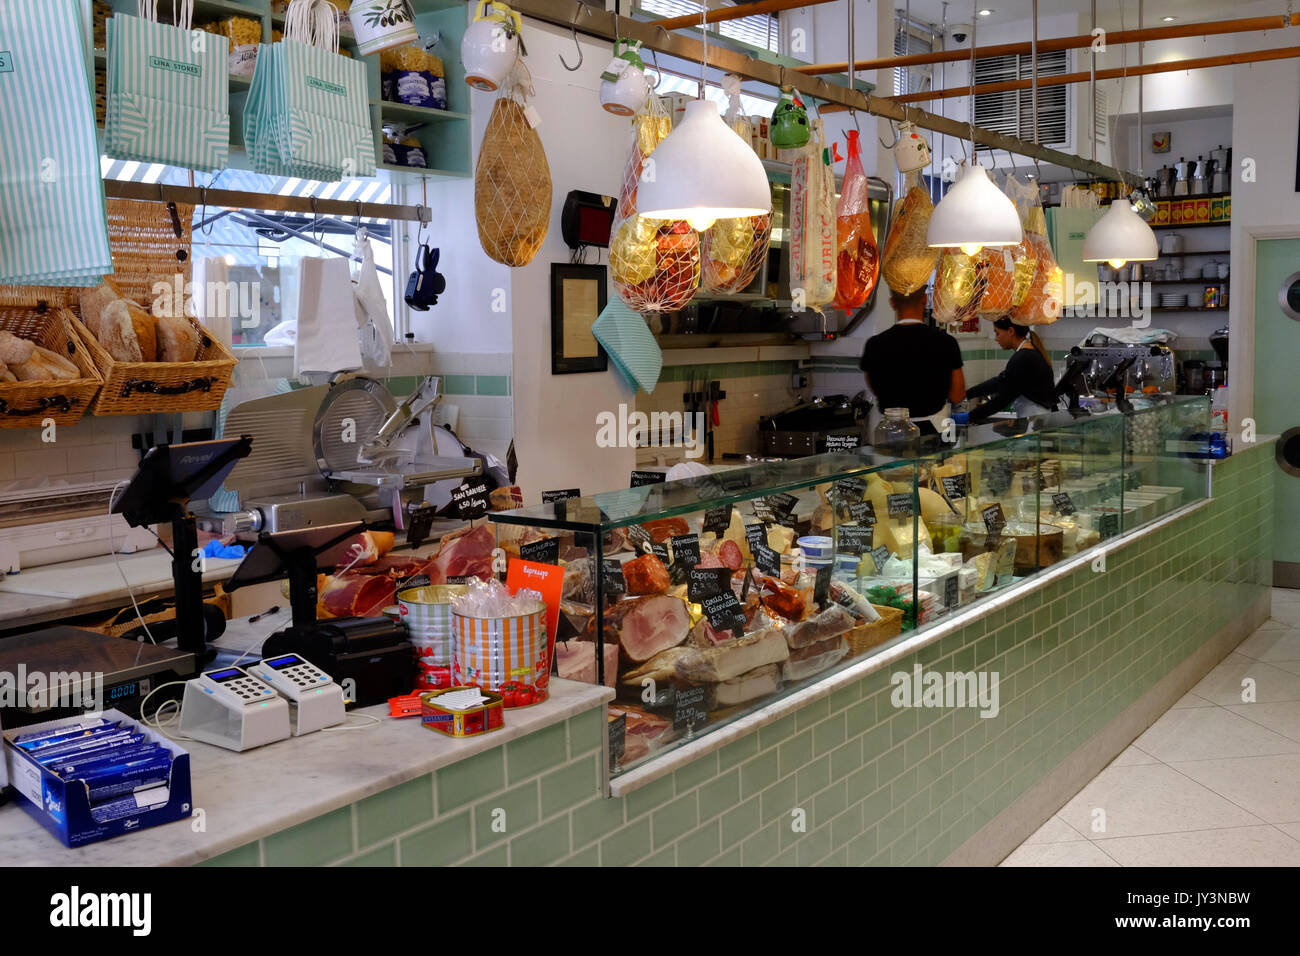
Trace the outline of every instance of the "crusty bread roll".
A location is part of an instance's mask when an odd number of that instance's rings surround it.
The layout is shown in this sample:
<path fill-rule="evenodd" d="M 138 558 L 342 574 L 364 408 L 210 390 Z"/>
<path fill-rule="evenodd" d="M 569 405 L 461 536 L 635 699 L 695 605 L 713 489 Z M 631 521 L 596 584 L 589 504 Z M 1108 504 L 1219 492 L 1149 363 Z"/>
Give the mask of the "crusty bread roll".
<path fill-rule="evenodd" d="M 103 312 L 112 302 L 120 298 L 120 292 L 115 282 L 110 277 L 106 277 L 101 284 L 93 288 L 82 291 L 79 296 L 80 304 L 81 320 L 98 339 Z"/>
<path fill-rule="evenodd" d="M 97 340 L 115 361 L 143 362 L 142 349 L 136 333 L 129 302 L 119 299 L 111 302 L 102 311 L 99 328 L 96 334 Z"/>
<path fill-rule="evenodd" d="M 0 331 L 0 361 L 6 365 L 11 364 L 17 364 L 30 360 L 35 350 L 35 345 L 30 341 L 14 335 L 7 331 Z"/>
<path fill-rule="evenodd" d="M 54 352 L 36 345 L 33 355 L 25 362 L 12 366 L 10 370 L 14 373 L 17 379 L 23 381 L 31 381 L 55 379 L 75 379 L 80 377 L 80 371 L 73 363 Z"/>
<path fill-rule="evenodd" d="M 158 352 L 158 360 L 166 362 L 187 362 L 195 360 L 199 344 L 199 332 L 186 318 L 159 316 L 156 320 L 156 325 Z"/>
<path fill-rule="evenodd" d="M 17 377 L 8 369 L 7 365 L 0 363 L 0 382 L 14 382 L 18 381 Z"/>
<path fill-rule="evenodd" d="M 127 303 L 134 332 L 141 352 L 142 361 L 153 362 L 157 360 L 157 348 L 156 321 L 150 312 L 132 302 Z"/>

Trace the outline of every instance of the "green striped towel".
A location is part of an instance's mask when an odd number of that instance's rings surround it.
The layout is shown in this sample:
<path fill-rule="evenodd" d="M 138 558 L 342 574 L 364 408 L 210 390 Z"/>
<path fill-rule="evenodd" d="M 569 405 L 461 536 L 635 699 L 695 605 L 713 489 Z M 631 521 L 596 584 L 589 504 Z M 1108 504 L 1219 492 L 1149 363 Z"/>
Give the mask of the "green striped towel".
<path fill-rule="evenodd" d="M 95 124 L 79 4 L 0 0 L 0 167 L 0 284 L 96 285 L 112 269 Z"/>
<path fill-rule="evenodd" d="M 662 369 L 663 361 L 662 353 L 644 319 L 630 308 L 618 297 L 611 299 L 591 327 L 593 335 L 609 355 L 615 366 L 629 382 L 634 390 L 639 387 L 648 393 L 653 392 Z"/>
<path fill-rule="evenodd" d="M 107 21 L 108 52 L 105 139 L 105 151 L 110 157 L 210 171 L 225 169 L 229 158 L 228 38 L 197 29 L 154 22 L 147 18 L 117 14 Z"/>

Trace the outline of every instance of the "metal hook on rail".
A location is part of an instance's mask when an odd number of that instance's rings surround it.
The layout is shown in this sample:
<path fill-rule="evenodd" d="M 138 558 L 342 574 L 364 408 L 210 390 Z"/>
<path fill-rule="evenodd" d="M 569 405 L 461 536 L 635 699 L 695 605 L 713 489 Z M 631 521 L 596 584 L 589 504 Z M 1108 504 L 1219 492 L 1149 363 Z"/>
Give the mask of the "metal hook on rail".
<path fill-rule="evenodd" d="M 663 81 L 664 75 L 657 59 L 657 49 L 651 49 L 651 54 L 656 72 L 656 81 L 651 91 L 657 92 Z"/>
<path fill-rule="evenodd" d="M 584 60 L 584 54 L 580 45 L 576 29 L 576 23 L 579 13 L 584 7 L 580 5 L 571 22 L 571 32 L 573 41 L 579 55 L 578 60 L 576 65 L 570 66 L 564 58 L 562 54 L 557 54 L 563 66 L 567 71 L 572 72 L 576 71 L 581 68 Z"/>
<path fill-rule="evenodd" d="M 901 140 L 902 135 L 900 130 L 894 126 L 894 120 L 889 117 L 884 117 L 887 121 L 894 138 L 892 142 L 886 142 L 881 138 L 878 137 L 878 141 L 883 148 L 888 149 L 892 149 L 896 147 Z"/>

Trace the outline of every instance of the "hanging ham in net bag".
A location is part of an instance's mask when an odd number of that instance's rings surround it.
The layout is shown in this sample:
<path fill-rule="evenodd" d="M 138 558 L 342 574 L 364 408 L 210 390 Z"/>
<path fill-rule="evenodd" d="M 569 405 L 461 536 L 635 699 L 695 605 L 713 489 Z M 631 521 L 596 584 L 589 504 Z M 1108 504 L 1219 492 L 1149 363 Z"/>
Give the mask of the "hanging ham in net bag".
<path fill-rule="evenodd" d="M 615 289 L 630 308 L 638 312 L 678 311 L 689 302 L 700 284 L 700 243 L 697 235 L 685 220 L 664 220 L 648 219 L 637 214 L 637 191 L 651 154 L 672 130 L 671 122 L 658 97 L 652 93 L 633 119 L 633 144 L 621 187 L 610 239 L 610 267 Z"/>
<path fill-rule="evenodd" d="M 512 267 L 526 266 L 541 248 L 548 229 L 552 197 L 552 183 L 549 168 L 539 135 L 526 118 L 527 81 L 520 79 L 521 63 L 502 89 L 489 118 L 475 172 L 475 209 L 478 232 L 483 251 L 493 260 Z"/>

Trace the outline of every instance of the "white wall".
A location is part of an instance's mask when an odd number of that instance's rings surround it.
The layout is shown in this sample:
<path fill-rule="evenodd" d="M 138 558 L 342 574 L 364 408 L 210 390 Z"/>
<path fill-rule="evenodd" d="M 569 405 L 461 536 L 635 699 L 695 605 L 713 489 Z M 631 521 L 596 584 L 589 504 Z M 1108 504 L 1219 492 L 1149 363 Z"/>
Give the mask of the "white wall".
<path fill-rule="evenodd" d="M 1297 119 L 1300 114 L 1300 63 L 1293 59 L 1233 66 L 1233 142 L 1236 176 L 1233 186 L 1232 234 L 1233 268 L 1230 293 L 1229 323 L 1231 331 L 1230 376 L 1231 414 L 1234 420 L 1253 415 L 1254 325 L 1253 233 L 1300 236 L 1300 193 L 1295 192 Z M 1281 30 L 1261 35 L 1241 35 L 1237 43 L 1237 50 L 1268 49 L 1291 44 Z M 1234 16 L 1257 16 L 1279 13 L 1276 3 L 1234 7 Z M 1241 164 L 1246 159 L 1254 160 L 1255 182 L 1243 182 Z"/>
<path fill-rule="evenodd" d="M 561 237 L 560 216 L 565 196 L 574 189 L 616 196 L 631 145 L 631 121 L 605 112 L 598 101 L 599 74 L 610 58 L 611 45 L 584 38 L 581 42 L 584 58 L 580 71 L 568 73 L 557 58 L 561 52 L 572 63 L 576 56 L 570 32 L 526 20 L 527 61 L 535 86 L 534 104 L 543 118 L 538 130 L 547 156 L 553 187 L 550 227 L 543 247 L 529 265 L 509 271 L 512 326 L 514 415 L 516 452 L 520 465 L 518 479 L 528 503 L 539 501 L 542 490 L 579 487 L 587 494 L 626 487 L 636 458 L 634 449 L 598 448 L 595 443 L 597 413 L 617 410 L 619 403 L 632 404 L 633 393 L 611 363 L 609 372 L 551 375 L 550 264 L 569 262 L 570 254 Z M 474 112 L 486 117 L 491 110 L 492 94 L 475 93 Z M 617 294 L 610 283 L 608 293 L 611 298 Z"/>

